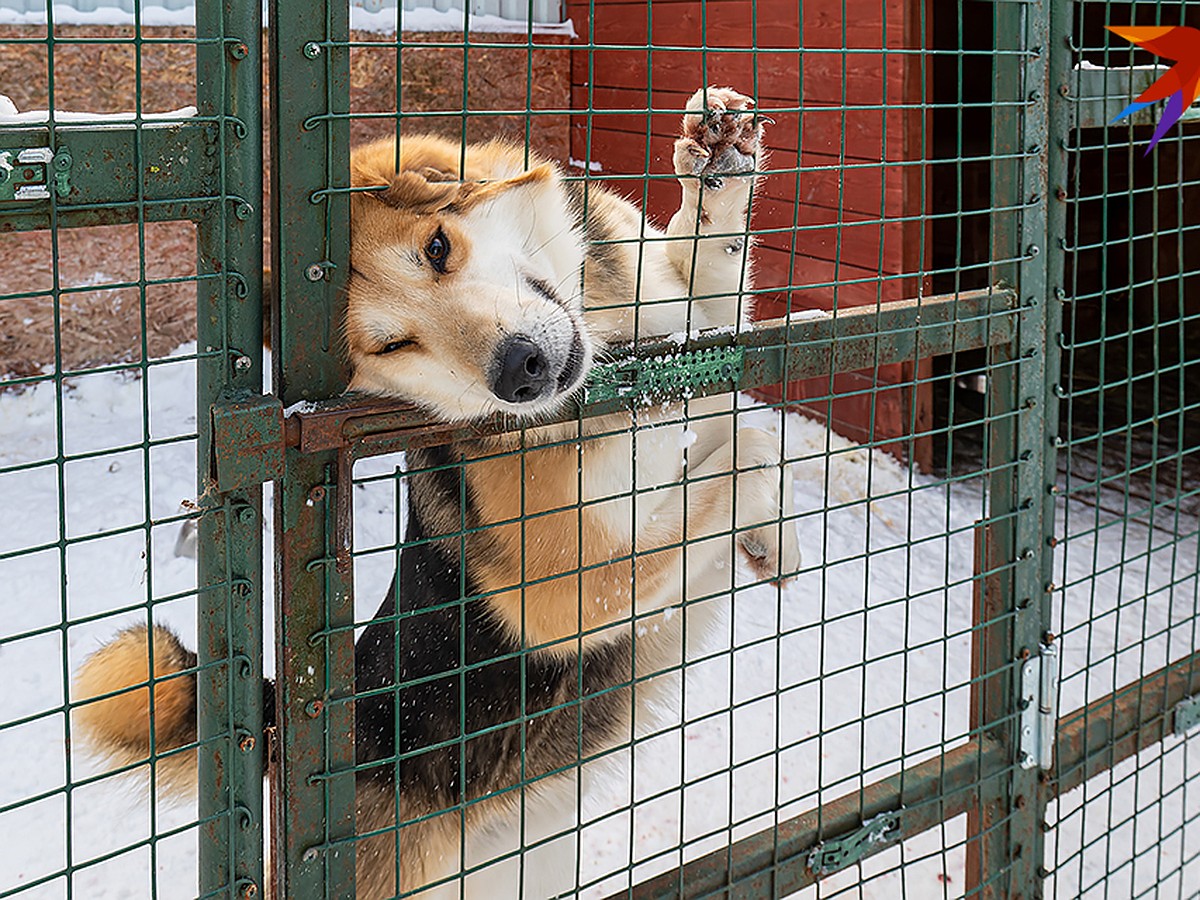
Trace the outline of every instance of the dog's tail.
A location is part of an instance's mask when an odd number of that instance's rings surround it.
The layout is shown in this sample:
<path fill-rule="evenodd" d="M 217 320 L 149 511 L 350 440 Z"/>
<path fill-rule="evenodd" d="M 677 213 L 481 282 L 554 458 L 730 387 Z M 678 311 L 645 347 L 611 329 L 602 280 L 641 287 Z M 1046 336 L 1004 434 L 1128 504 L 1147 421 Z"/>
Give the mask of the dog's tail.
<path fill-rule="evenodd" d="M 83 703 L 72 712 L 73 727 L 88 748 L 106 757 L 115 766 L 136 765 L 153 759 L 158 783 L 174 793 L 194 794 L 196 790 L 196 710 L 196 654 L 186 649 L 174 633 L 158 625 L 151 631 L 143 625 L 127 629 L 90 656 L 74 676 L 74 701 Z M 153 662 L 153 677 L 149 676 L 151 658 Z"/>

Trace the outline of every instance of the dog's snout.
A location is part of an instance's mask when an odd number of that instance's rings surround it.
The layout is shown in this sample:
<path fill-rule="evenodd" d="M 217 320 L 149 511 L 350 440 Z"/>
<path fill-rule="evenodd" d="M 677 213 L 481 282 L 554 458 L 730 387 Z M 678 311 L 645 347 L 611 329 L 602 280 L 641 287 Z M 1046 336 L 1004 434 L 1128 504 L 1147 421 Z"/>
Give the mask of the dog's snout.
<path fill-rule="evenodd" d="M 540 347 L 524 335 L 512 335 L 498 347 L 495 358 L 492 391 L 502 400 L 513 403 L 527 403 L 541 398 L 552 385 L 550 366 Z"/>

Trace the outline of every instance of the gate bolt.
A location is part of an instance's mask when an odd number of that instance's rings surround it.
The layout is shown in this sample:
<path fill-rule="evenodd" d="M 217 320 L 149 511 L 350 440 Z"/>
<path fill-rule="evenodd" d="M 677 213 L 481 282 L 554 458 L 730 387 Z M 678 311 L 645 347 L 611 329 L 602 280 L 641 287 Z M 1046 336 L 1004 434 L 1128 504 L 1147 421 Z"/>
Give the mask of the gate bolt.
<path fill-rule="evenodd" d="M 323 266 L 319 264 L 312 264 L 306 268 L 305 272 L 306 278 L 310 281 L 315 282 L 323 280 L 325 276 L 325 271 Z"/>
<path fill-rule="evenodd" d="M 230 54 L 235 59 L 245 59 L 248 55 L 249 51 L 247 45 L 241 42 L 238 42 L 230 47 Z"/>
<path fill-rule="evenodd" d="M 325 487 L 321 485 L 317 485 L 311 489 L 308 495 L 308 499 L 312 502 L 320 502 L 326 497 L 326 491 Z"/>
<path fill-rule="evenodd" d="M 252 367 L 253 363 L 249 356 L 245 355 L 240 355 L 235 359 L 234 366 L 239 371 L 247 371 Z"/>
<path fill-rule="evenodd" d="M 323 709 L 323 701 L 314 699 L 305 704 L 304 711 L 311 718 L 315 718 L 319 716 Z"/>
<path fill-rule="evenodd" d="M 311 847 L 305 850 L 302 856 L 302 862 L 309 863 L 315 861 L 319 855 L 318 849 Z"/>
<path fill-rule="evenodd" d="M 322 52 L 321 46 L 315 42 L 309 42 L 304 45 L 303 52 L 306 57 L 312 59 L 319 57 Z"/>
<path fill-rule="evenodd" d="M 239 739 L 238 745 L 240 750 L 245 753 L 251 752 L 254 748 L 256 744 L 254 736 L 248 733 L 244 733 Z"/>
<path fill-rule="evenodd" d="M 257 885 L 252 881 L 247 881 L 241 886 L 240 895 L 248 900 L 257 896 L 258 892 Z"/>
<path fill-rule="evenodd" d="M 240 508 L 237 513 L 237 519 L 239 523 L 247 525 L 252 524 L 256 518 L 256 512 L 252 506 L 246 505 Z"/>

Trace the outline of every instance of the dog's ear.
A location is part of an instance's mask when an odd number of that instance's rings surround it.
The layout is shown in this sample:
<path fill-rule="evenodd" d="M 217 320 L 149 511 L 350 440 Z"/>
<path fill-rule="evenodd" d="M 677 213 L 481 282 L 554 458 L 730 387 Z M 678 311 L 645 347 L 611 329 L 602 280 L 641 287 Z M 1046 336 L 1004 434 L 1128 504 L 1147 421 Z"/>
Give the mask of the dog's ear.
<path fill-rule="evenodd" d="M 380 144 L 353 154 L 351 164 L 351 187 L 369 189 L 356 192 L 356 197 L 363 197 L 400 209 L 426 214 L 441 211 L 463 213 L 481 204 L 495 199 L 514 189 L 544 183 L 553 177 L 553 168 L 546 162 L 515 177 L 493 181 L 461 181 L 456 173 L 432 166 L 397 171 L 393 145 Z"/>
<path fill-rule="evenodd" d="M 482 204 L 490 202 L 515 190 L 538 186 L 548 183 L 553 177 L 553 167 L 548 163 L 543 163 L 513 178 L 483 182 L 470 182 L 459 185 L 455 197 L 447 204 L 441 208 L 449 212 L 464 213 Z"/>

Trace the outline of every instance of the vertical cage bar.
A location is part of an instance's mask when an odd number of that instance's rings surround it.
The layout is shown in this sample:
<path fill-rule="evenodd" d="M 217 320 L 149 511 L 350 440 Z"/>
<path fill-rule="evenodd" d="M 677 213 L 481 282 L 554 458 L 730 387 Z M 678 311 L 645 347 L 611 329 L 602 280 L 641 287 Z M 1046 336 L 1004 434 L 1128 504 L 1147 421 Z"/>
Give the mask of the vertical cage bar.
<path fill-rule="evenodd" d="M 998 631 L 1009 640 L 1001 664 L 1002 700 L 982 727 L 1001 738 L 1009 750 L 1010 770 L 981 787 L 981 807 L 994 812 L 972 823 L 986 826 L 971 838 L 977 842 L 967 871 L 968 894 L 986 897 L 1036 896 L 1040 891 L 1045 798 L 1031 752 L 1030 735 L 1023 740 L 1019 705 L 1022 661 L 1037 654 L 1050 622 L 1046 578 L 1046 473 L 1053 470 L 1054 407 L 1047 405 L 1047 283 L 1046 178 L 1048 131 L 1047 71 L 1048 4 L 1034 2 L 994 4 L 993 209 L 992 258 L 1001 261 L 994 275 L 1017 287 L 1020 311 L 1016 340 L 990 355 L 988 457 L 993 473 L 989 488 L 992 552 L 987 555 L 1000 595 L 998 608 L 1006 611 L 1011 625 Z"/>
<path fill-rule="evenodd" d="M 277 588 L 277 707 L 279 764 L 273 778 L 273 860 L 278 896 L 291 898 L 354 897 L 354 846 L 335 843 L 352 837 L 355 825 L 353 723 L 353 609 L 350 570 L 336 564 L 337 461 L 333 453 L 305 454 L 290 449 L 275 501 Z M 349 102 L 349 10 L 346 3 L 295 4 L 274 0 L 270 3 L 272 262 L 273 294 L 279 305 L 273 320 L 274 386 L 284 405 L 337 395 L 347 383 L 337 335 L 344 298 L 340 287 L 348 269 L 348 193 L 329 189 L 348 186 Z"/>
<path fill-rule="evenodd" d="M 250 896 L 262 890 L 262 757 L 262 490 L 256 487 L 218 495 L 212 479 L 212 403 L 233 393 L 262 393 L 262 271 L 261 8 L 257 0 L 198 2 L 196 11 L 198 112 L 218 119 L 216 138 L 205 152 L 216 158 L 220 176 L 218 204 L 198 225 L 197 335 L 198 339 L 198 493 L 205 512 L 198 521 L 198 674 L 197 678 L 199 799 L 199 896 Z"/>

